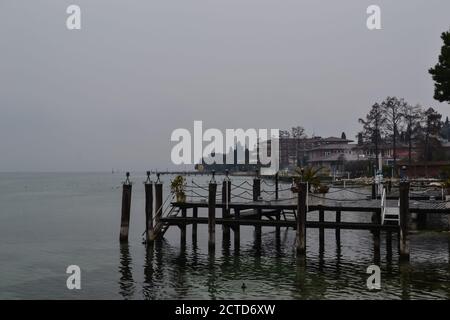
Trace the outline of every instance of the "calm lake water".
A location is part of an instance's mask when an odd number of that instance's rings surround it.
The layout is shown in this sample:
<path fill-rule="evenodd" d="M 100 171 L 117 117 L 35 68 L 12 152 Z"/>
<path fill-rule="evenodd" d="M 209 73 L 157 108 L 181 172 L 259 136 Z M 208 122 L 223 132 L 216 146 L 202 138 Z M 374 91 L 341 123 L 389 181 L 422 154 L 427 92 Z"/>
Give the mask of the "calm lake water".
<path fill-rule="evenodd" d="M 217 241 L 215 258 L 208 255 L 206 225 L 198 225 L 198 245 L 192 245 L 190 227 L 188 227 L 186 247 L 180 246 L 179 228 L 170 228 L 163 241 L 147 248 L 142 242 L 144 227 L 144 176 L 132 175 L 133 187 L 131 220 L 129 244 L 120 246 L 119 237 L 122 174 L 87 174 L 61 173 L 29 174 L 9 173 L 0 175 L 0 299 L 450 299 L 449 232 L 422 231 L 411 234 L 411 263 L 399 264 L 396 238 L 393 242 L 393 257 L 386 256 L 384 235 L 382 239 L 381 262 L 381 291 L 369 291 L 366 286 L 366 268 L 374 262 L 373 240 L 370 231 L 341 231 L 341 249 L 336 248 L 334 230 L 325 231 L 325 252 L 319 253 L 318 230 L 307 229 L 307 257 L 306 264 L 296 258 L 294 247 L 295 230 L 282 228 L 280 245 L 276 245 L 274 228 L 263 228 L 261 249 L 254 246 L 253 227 L 241 227 L 241 244 L 239 255 L 235 254 L 233 244 L 224 247 L 221 242 L 221 226 L 217 226 L 216 237 Z M 82 269 L 81 290 L 68 290 L 66 286 L 66 267 L 75 264 Z M 343 191 L 333 193 L 333 197 L 352 197 L 351 193 Z M 193 177 L 196 182 L 205 184 L 208 177 Z M 170 177 L 163 176 L 167 195 Z M 343 214 L 343 220 L 355 218 L 354 213 Z M 359 217 L 362 222 L 371 218 L 366 214 Z M 232 177 L 236 183 L 244 178 Z M 245 282 L 246 290 L 241 288 Z M 329 218 L 335 218 L 330 212 Z"/>

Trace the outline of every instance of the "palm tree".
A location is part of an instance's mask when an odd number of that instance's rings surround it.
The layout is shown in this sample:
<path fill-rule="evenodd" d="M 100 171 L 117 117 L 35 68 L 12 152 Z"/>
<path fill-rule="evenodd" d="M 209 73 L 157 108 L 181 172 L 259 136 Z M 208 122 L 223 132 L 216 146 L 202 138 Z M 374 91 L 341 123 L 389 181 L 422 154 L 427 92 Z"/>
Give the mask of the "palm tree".
<path fill-rule="evenodd" d="M 311 191 L 311 186 L 315 189 L 319 188 L 320 184 L 320 180 L 318 175 L 319 173 L 323 168 L 324 167 L 319 167 L 315 168 L 310 166 L 305 168 L 301 168 L 297 167 L 294 171 L 301 177 L 299 177 L 301 182 L 305 182 L 308 183 L 308 191 Z"/>

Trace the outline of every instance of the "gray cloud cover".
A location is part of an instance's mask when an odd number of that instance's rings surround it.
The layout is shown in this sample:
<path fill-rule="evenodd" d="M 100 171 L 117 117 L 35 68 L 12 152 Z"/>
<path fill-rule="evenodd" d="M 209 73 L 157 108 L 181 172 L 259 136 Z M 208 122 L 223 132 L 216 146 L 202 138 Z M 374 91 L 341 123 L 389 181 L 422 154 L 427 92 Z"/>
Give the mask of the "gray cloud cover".
<path fill-rule="evenodd" d="M 450 2 L 446 0 L 361 1 L 240 0 L 214 1 L 199 0 L 145 1 L 78 0 L 66 1 L 45 0 L 39 1 L 1 0 L 0 8 L 0 171 L 106 171 L 112 168 L 141 170 L 170 167 L 170 134 L 176 127 L 192 128 L 193 120 L 203 120 L 206 127 L 229 128 L 286 128 L 300 123 L 310 134 L 337 135 L 344 131 L 352 138 L 359 128 L 357 121 L 373 103 L 389 95 L 404 97 L 409 102 L 432 106 L 446 116 L 450 106 L 433 101 L 433 84 L 426 70 L 436 63 L 441 44 L 440 33 L 450 28 Z M 82 31 L 68 31 L 65 26 L 67 5 L 75 3 L 82 7 Z M 369 31 L 366 27 L 366 7 L 377 3 L 382 9 L 382 31 Z"/>

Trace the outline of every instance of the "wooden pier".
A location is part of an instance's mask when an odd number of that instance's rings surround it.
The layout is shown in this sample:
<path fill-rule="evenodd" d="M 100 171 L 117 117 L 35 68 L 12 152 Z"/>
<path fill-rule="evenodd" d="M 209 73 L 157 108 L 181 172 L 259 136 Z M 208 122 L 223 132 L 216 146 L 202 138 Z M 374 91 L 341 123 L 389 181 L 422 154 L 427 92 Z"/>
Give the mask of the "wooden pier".
<path fill-rule="evenodd" d="M 245 181 L 240 184 L 234 184 L 227 175 L 218 188 L 214 175 L 208 185 L 199 185 L 194 182 L 188 187 L 192 193 L 190 199 L 182 202 L 173 201 L 173 195 L 169 195 L 164 201 L 162 184 L 159 177 L 154 184 L 150 179 L 150 172 L 146 172 L 148 177 L 145 183 L 146 201 L 146 243 L 162 238 L 170 227 L 175 226 L 180 229 L 182 243 L 186 242 L 186 225 L 192 225 L 192 240 L 197 241 L 197 225 L 202 224 L 208 225 L 208 248 L 210 253 L 214 253 L 216 225 L 221 225 L 223 240 L 228 243 L 233 230 L 235 249 L 240 247 L 240 226 L 251 226 L 255 228 L 255 242 L 261 244 L 262 226 L 275 228 L 278 239 L 282 227 L 296 229 L 296 251 L 299 256 L 305 256 L 307 244 L 306 239 L 307 229 L 319 229 L 319 249 L 324 250 L 324 229 L 335 229 L 337 245 L 341 242 L 340 230 L 368 230 L 373 234 L 375 255 L 380 252 L 381 231 L 385 231 L 387 248 L 392 246 L 392 234 L 397 234 L 400 258 L 408 261 L 410 255 L 409 234 L 411 214 L 416 213 L 423 217 L 430 213 L 450 214 L 450 202 L 443 200 L 436 200 L 434 196 L 414 197 L 410 191 L 410 182 L 405 180 L 399 183 L 397 196 L 384 192 L 380 195 L 359 193 L 359 199 L 347 199 L 333 198 L 328 194 L 319 195 L 310 193 L 308 183 L 298 182 L 294 188 L 295 193 L 290 192 L 290 187 L 280 188 L 277 177 L 271 185 L 256 175 L 252 182 Z M 131 185 L 128 180 L 124 185 L 122 213 L 121 241 L 128 241 L 129 210 L 131 199 Z M 368 215 L 368 222 L 350 221 L 351 213 L 357 213 L 358 218 L 362 215 Z M 325 212 L 334 212 L 334 219 L 325 221 Z M 280 198 L 280 191 L 291 193 L 289 198 Z M 273 190 L 261 189 L 263 183 L 269 185 Z M 309 219 L 313 213 L 317 213 L 318 219 Z M 155 202 L 155 214 L 153 217 L 153 202 Z M 271 195 L 265 200 L 263 194 Z M 204 215 L 198 215 L 203 211 Z M 203 191 L 203 195 L 198 192 Z"/>

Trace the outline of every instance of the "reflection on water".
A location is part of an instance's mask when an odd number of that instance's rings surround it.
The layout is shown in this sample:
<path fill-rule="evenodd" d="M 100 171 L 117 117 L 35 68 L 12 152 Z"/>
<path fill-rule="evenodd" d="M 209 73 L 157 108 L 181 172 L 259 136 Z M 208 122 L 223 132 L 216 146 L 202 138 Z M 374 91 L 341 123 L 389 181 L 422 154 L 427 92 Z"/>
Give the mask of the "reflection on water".
<path fill-rule="evenodd" d="M 450 267 L 446 256 L 441 262 L 433 264 L 431 268 L 419 251 L 417 262 L 405 263 L 399 262 L 395 248 L 396 242 L 394 238 L 390 244 L 383 242 L 386 248 L 383 256 L 379 256 L 370 244 L 366 247 L 360 246 L 352 247 L 347 244 L 333 245 L 334 233 L 326 232 L 325 247 L 315 246 L 313 242 L 309 245 L 306 258 L 296 257 L 294 246 L 295 231 L 283 230 L 279 238 L 275 232 L 264 232 L 259 249 L 252 240 L 242 245 L 240 252 L 232 252 L 230 240 L 223 243 L 221 248 L 214 255 L 206 248 L 200 249 L 197 243 L 175 246 L 165 240 L 155 242 L 145 247 L 145 256 L 143 268 L 131 268 L 132 260 L 127 246 L 121 246 L 119 286 L 121 296 L 126 299 L 224 299 L 228 298 L 239 299 L 400 299 L 435 298 L 448 299 L 450 295 L 449 275 Z M 382 290 L 369 291 L 366 286 L 367 276 L 365 269 L 377 260 L 382 270 Z M 143 273 L 142 296 L 137 295 L 137 284 L 133 279 L 133 275 Z M 344 239 L 352 235 L 346 231 L 341 231 Z M 313 240 L 316 236 L 312 230 L 308 239 Z"/>
<path fill-rule="evenodd" d="M 135 284 L 133 279 L 132 270 L 132 261 L 130 255 L 129 248 L 128 244 L 120 244 L 120 262 L 119 267 L 120 277 L 119 282 L 120 288 L 119 292 L 121 296 L 125 299 L 132 299 L 134 295 L 135 289 Z"/>

